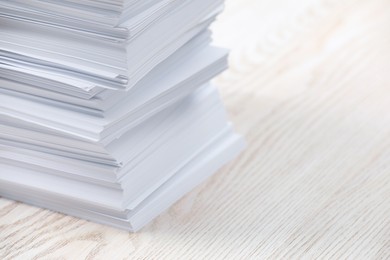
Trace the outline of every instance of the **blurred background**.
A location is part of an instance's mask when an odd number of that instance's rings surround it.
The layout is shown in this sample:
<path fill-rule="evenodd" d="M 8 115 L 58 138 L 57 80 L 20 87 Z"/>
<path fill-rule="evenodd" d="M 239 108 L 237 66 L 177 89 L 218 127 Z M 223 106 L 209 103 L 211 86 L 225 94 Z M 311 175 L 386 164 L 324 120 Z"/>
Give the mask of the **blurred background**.
<path fill-rule="evenodd" d="M 217 252 L 221 256 L 238 256 L 285 259 L 305 257 L 311 259 L 323 258 L 330 259 L 348 258 L 353 259 L 390 259 L 390 60 L 390 0 L 276 0 L 272 1 L 256 0 L 228 0 L 225 12 L 214 26 L 215 44 L 232 49 L 229 70 L 216 80 L 237 130 L 246 136 L 248 147 L 245 153 L 234 163 L 226 167 L 199 196 L 203 198 L 202 203 L 212 204 L 210 200 L 219 201 L 198 214 L 212 215 L 206 219 L 215 219 L 215 223 L 203 223 L 216 238 L 208 240 L 207 252 Z M 213 224 L 227 228 L 218 231 Z M 219 249 L 222 242 L 225 246 L 225 251 Z"/>

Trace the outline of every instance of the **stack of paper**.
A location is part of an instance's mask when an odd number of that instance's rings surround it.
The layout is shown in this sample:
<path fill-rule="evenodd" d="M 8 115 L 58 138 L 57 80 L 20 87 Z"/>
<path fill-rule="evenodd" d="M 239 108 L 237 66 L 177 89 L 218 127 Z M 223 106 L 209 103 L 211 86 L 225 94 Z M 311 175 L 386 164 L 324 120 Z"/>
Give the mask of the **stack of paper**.
<path fill-rule="evenodd" d="M 238 154 L 243 147 L 243 140 L 232 130 L 216 90 L 207 83 L 227 67 L 227 51 L 210 46 L 210 33 L 207 29 L 221 10 L 223 1 L 218 0 L 5 0 L 0 3 L 0 195 L 71 215 L 133 231 L 139 229 Z"/>

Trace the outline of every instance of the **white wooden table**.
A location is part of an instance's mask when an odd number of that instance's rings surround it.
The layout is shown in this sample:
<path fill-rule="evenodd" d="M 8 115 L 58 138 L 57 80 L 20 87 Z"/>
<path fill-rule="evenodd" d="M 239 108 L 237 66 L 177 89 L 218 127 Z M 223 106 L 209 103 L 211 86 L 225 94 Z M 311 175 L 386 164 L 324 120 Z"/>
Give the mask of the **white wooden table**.
<path fill-rule="evenodd" d="M 0 198 L 0 259 L 253 259 L 293 259 L 297 258 L 316 259 L 390 259 L 390 0 L 296 0 L 229 0 L 225 13 L 214 27 L 216 43 L 233 49 L 231 57 L 231 69 L 217 80 L 229 111 L 238 131 L 245 135 L 249 144 L 246 152 L 219 172 L 216 176 L 184 198 L 140 233 L 134 234 L 125 232 Z"/>

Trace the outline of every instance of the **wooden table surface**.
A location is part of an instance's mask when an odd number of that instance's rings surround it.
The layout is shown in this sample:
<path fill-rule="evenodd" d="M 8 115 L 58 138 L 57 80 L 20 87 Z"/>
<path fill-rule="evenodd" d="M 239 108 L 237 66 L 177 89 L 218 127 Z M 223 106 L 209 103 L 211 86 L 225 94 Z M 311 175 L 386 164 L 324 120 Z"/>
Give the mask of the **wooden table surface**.
<path fill-rule="evenodd" d="M 233 49 L 230 70 L 217 79 L 223 98 L 238 131 L 245 135 L 249 148 L 236 160 L 225 167 L 214 177 L 188 195 L 137 235 L 0 198 L 0 259 L 266 259 L 345 259 L 390 259 L 390 0 L 298 0 L 229 0 L 225 12 L 214 26 L 216 43 Z"/>

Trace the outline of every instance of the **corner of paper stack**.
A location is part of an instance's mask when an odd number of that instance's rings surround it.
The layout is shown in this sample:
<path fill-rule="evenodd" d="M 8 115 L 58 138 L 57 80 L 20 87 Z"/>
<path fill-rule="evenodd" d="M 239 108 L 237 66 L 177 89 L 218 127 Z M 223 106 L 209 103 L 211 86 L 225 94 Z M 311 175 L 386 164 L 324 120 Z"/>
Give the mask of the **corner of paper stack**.
<path fill-rule="evenodd" d="M 235 133 L 215 87 L 209 81 L 227 68 L 227 50 L 212 46 L 209 28 L 223 8 L 223 0 L 2 0 L 0 7 L 0 196 L 102 224 L 130 231 L 137 231 L 147 224 L 240 153 L 245 145 L 241 136 Z"/>

